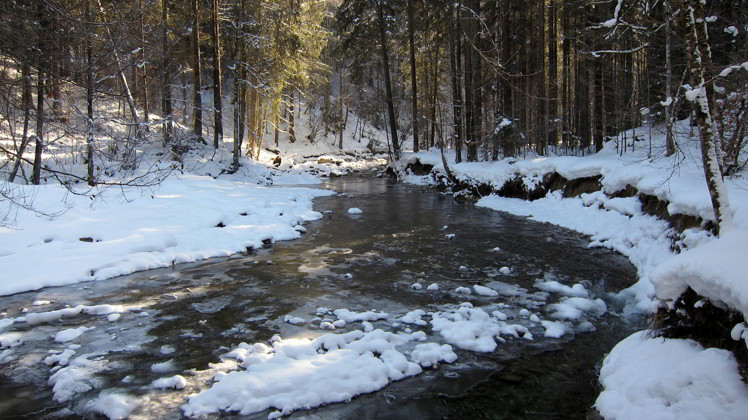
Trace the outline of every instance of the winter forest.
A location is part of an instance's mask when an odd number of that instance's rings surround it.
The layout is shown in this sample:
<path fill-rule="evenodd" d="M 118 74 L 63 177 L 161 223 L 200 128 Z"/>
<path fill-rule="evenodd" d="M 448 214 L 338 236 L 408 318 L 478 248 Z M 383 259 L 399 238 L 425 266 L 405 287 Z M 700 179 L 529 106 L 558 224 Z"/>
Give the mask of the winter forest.
<path fill-rule="evenodd" d="M 5 0 L 0 3 L 0 397 L 1 418 L 249 418 L 480 418 L 743 419 L 748 411 L 748 273 L 745 263 L 748 229 L 748 4 L 742 0 L 25 0 Z"/>

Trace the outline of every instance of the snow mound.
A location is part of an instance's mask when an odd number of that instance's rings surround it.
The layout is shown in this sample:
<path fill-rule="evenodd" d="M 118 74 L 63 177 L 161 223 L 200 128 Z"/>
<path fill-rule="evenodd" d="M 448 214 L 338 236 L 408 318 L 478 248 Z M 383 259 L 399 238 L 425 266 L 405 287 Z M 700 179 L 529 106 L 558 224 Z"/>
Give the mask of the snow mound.
<path fill-rule="evenodd" d="M 433 331 L 438 332 L 447 342 L 465 350 L 480 352 L 491 352 L 496 349 L 497 344 L 494 338 L 500 335 L 504 335 L 531 340 L 532 336 L 525 327 L 515 324 L 508 324 L 499 319 L 492 319 L 490 315 L 481 309 L 468 306 L 460 306 L 457 310 L 433 313 L 431 323 Z"/>
<path fill-rule="evenodd" d="M 475 285 L 474 284 L 473 289 L 477 295 L 483 296 L 494 297 L 499 295 L 500 294 L 496 291 L 488 287 L 479 285 Z"/>
<path fill-rule="evenodd" d="M 364 312 L 356 312 L 343 308 L 333 311 L 333 314 L 337 317 L 349 323 L 353 322 L 370 321 L 376 321 L 382 319 L 387 319 L 388 315 L 387 313 L 381 312 L 368 311 Z"/>
<path fill-rule="evenodd" d="M 447 344 L 440 345 L 435 343 L 418 344 L 415 349 L 411 354 L 411 360 L 423 367 L 436 367 L 438 363 L 443 361 L 447 363 L 451 363 L 457 360 L 457 356 L 453 351 L 451 346 Z"/>
<path fill-rule="evenodd" d="M 569 297 L 563 299 L 558 303 L 548 305 L 549 310 L 554 310 L 550 317 L 563 320 L 574 320 L 582 318 L 583 314 L 588 314 L 592 316 L 601 316 L 607 312 L 607 306 L 602 299 L 590 299 L 579 297 Z"/>
<path fill-rule="evenodd" d="M 363 211 L 359 208 L 355 208 L 355 207 L 353 208 L 349 208 L 347 211 L 347 213 L 352 215 L 363 214 Z"/>
<path fill-rule="evenodd" d="M 535 287 L 544 291 L 558 293 L 565 296 L 586 298 L 590 295 L 583 285 L 579 284 L 575 284 L 570 287 L 553 280 L 549 280 L 545 281 L 540 281 L 536 282 Z"/>
<path fill-rule="evenodd" d="M 68 342 L 74 340 L 84 333 L 95 328 L 96 327 L 89 327 L 81 326 L 81 327 L 63 330 L 55 334 L 54 340 L 57 342 L 62 343 Z"/>
<path fill-rule="evenodd" d="M 127 418 L 138 406 L 137 400 L 133 397 L 128 395 L 115 392 L 109 390 L 101 392 L 97 398 L 88 403 L 86 407 L 88 411 L 104 415 L 112 420 Z"/>
<path fill-rule="evenodd" d="M 748 409 L 748 387 L 742 383 L 734 357 L 730 352 L 716 348 L 704 349 L 693 340 L 650 338 L 648 331 L 641 331 L 634 334 L 617 344 L 605 359 L 600 374 L 600 381 L 605 389 L 597 399 L 595 406 L 604 417 L 617 418 L 698 419 L 744 419 Z"/>
<path fill-rule="evenodd" d="M 162 389 L 171 388 L 178 389 L 182 389 L 186 386 L 187 382 L 183 376 L 179 375 L 175 375 L 171 377 L 161 378 L 154 381 L 151 385 L 155 388 Z"/>
<path fill-rule="evenodd" d="M 395 348 L 410 341 L 411 336 L 398 335 L 380 330 L 368 332 L 354 331 L 344 334 L 326 334 L 313 340 L 304 338 L 280 340 L 273 343 L 273 347 L 244 345 L 244 356 L 259 355 L 252 364 L 243 363 L 246 370 L 233 372 L 217 377 L 218 381 L 211 388 L 189 397 L 189 401 L 181 407 L 187 416 L 200 416 L 224 411 L 237 412 L 242 416 L 274 408 L 286 415 L 296 410 L 313 408 L 325 404 L 347 401 L 359 394 L 374 392 L 385 387 L 388 383 L 421 373 L 422 369 L 418 364 L 411 362 Z"/>

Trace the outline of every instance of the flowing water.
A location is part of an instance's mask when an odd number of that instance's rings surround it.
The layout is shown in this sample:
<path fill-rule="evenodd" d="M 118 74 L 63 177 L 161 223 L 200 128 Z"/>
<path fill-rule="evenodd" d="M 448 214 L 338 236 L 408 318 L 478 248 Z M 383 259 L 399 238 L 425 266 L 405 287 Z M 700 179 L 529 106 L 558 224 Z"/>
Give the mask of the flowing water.
<path fill-rule="evenodd" d="M 568 285 L 582 282 L 592 295 L 606 300 L 608 311 L 604 316 L 590 318 L 595 331 L 577 331 L 556 339 L 543 337 L 544 327 L 518 316 L 515 321 L 528 327 L 535 340 L 508 340 L 490 354 L 457 350 L 458 361 L 391 384 L 378 392 L 355 397 L 351 402 L 295 412 L 289 417 L 317 419 L 558 418 L 584 418 L 597 395 L 596 366 L 615 343 L 638 328 L 643 320 L 620 318 L 621 303 L 609 295 L 634 283 L 636 272 L 626 258 L 609 250 L 587 247 L 589 239 L 567 230 L 458 202 L 449 196 L 379 179 L 351 177 L 331 180 L 325 186 L 342 194 L 315 200 L 315 209 L 325 214 L 321 220 L 306 224 L 308 232 L 298 241 L 279 243 L 251 254 L 140 273 L 106 281 L 85 283 L 0 297 L 0 310 L 8 317 L 19 317 L 36 300 L 53 301 L 44 311 L 70 306 L 111 304 L 141 307 L 141 311 L 126 312 L 117 321 L 83 314 L 33 326 L 17 322 L 7 331 L 20 339 L 6 354 L 16 359 L 0 365 L 0 418 L 92 418 L 86 404 L 103 389 L 113 388 L 138 397 L 141 405 L 133 417 L 152 418 L 179 418 L 187 396 L 211 385 L 200 373 L 240 342 L 265 342 L 277 333 L 284 337 L 319 335 L 313 324 L 299 327 L 283 323 L 283 316 L 289 314 L 310 320 L 318 307 L 364 311 L 372 308 L 389 313 L 391 319 L 374 323 L 375 327 L 397 332 L 409 326 L 395 324 L 395 318 L 417 308 L 432 312 L 467 300 L 477 307 L 503 301 L 514 310 L 524 307 L 549 320 L 549 305 L 561 297 L 534 289 L 537 279 L 552 279 Z M 82 326 L 95 326 L 73 342 L 80 345 L 77 354 L 94 353 L 108 364 L 88 381 L 92 388 L 63 403 L 56 402 L 47 381 L 52 369 L 41 360 L 66 346 L 50 339 L 60 330 Z M 154 391 L 148 384 L 165 374 L 153 372 L 150 365 L 168 360 L 189 380 L 185 390 Z M 501 292 L 497 298 L 454 294 L 456 286 L 487 285 Z M 347 208 L 360 207 L 364 214 L 348 215 Z M 430 283 L 439 283 L 440 291 L 425 290 Z M 349 323 L 344 331 L 360 328 L 359 323 Z M 267 419 L 268 411 L 247 418 Z M 503 266 L 512 267 L 509 275 L 498 272 Z M 410 288 L 415 281 L 424 285 L 420 291 Z M 429 341 L 439 341 L 439 334 L 429 334 Z"/>

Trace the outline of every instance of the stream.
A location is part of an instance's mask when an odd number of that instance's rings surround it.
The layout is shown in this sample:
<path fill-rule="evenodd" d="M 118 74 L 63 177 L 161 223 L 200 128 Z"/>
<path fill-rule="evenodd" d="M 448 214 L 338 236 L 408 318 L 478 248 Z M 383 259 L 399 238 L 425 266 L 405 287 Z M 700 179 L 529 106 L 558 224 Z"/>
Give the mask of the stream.
<path fill-rule="evenodd" d="M 612 295 L 636 282 L 636 270 L 624 256 L 604 248 L 588 248 L 589 239 L 576 232 L 455 201 L 451 196 L 375 178 L 352 176 L 330 180 L 322 186 L 342 194 L 315 199 L 315 210 L 323 212 L 323 219 L 305 224 L 307 232 L 300 240 L 279 243 L 244 255 L 142 272 L 105 281 L 81 283 L 0 297 L 0 311 L 11 317 L 66 307 L 105 305 L 136 307 L 115 317 L 84 313 L 37 324 L 17 323 L 3 331 L 5 350 L 0 349 L 0 418 L 98 418 L 90 412 L 91 400 L 103 390 L 115 389 L 138 398 L 139 405 L 130 418 L 180 418 L 188 396 L 210 387 L 212 375 L 205 373 L 241 342 L 266 344 L 275 334 L 285 337 L 314 337 L 324 333 L 313 320 L 319 307 L 386 312 L 390 317 L 371 323 L 386 331 L 423 330 L 432 342 L 445 343 L 445 339 L 428 328 L 405 324 L 397 320 L 412 310 L 441 311 L 469 301 L 475 308 L 500 306 L 511 322 L 526 327 L 533 337 L 503 337 L 493 352 L 467 351 L 453 345 L 458 360 L 423 370 L 419 375 L 391 383 L 379 391 L 354 397 L 352 401 L 292 412 L 289 418 L 338 419 L 585 418 L 597 395 L 597 370 L 604 355 L 619 341 L 644 325 L 643 318 L 622 318 L 622 303 Z M 562 294 L 540 290 L 538 281 L 554 281 L 569 286 L 580 283 L 593 299 L 602 298 L 608 309 L 603 315 L 584 314 L 580 319 L 568 320 L 568 332 L 559 338 L 544 337 L 544 328 L 537 319 L 553 320 L 554 304 L 565 298 Z M 63 402 L 56 401 L 48 381 L 55 368 L 43 362 L 50 355 L 59 354 L 73 343 L 76 354 L 93 353 L 92 361 L 106 361 L 106 368 L 95 370 L 82 390 Z M 185 389 L 154 389 L 149 384 L 166 374 L 154 371 L 152 365 L 170 360 L 171 371 L 188 378 Z M 483 285 L 500 292 L 497 297 L 455 293 L 455 288 Z M 52 339 L 62 329 L 94 327 L 72 341 L 60 343 Z M 214 417 L 266 419 L 270 410 L 245 416 L 223 413 Z M 297 326 L 284 322 L 285 315 L 303 318 L 307 324 Z M 334 332 L 346 332 L 362 328 L 356 321 Z M 363 214 L 347 214 L 350 207 L 361 208 Z M 520 313 L 523 308 L 536 316 L 535 321 Z M 50 301 L 44 306 L 31 306 L 34 301 Z M 426 290 L 433 283 L 439 284 L 439 290 Z"/>

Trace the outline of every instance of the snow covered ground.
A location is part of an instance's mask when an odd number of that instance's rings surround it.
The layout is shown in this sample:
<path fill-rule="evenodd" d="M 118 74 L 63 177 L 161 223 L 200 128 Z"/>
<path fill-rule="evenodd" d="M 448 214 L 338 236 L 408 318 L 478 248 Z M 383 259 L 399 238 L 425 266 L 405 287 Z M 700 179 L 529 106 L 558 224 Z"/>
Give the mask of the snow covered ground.
<path fill-rule="evenodd" d="M 627 311 L 649 313 L 674 300 L 689 287 L 718 305 L 725 305 L 748 316 L 748 285 L 745 281 L 744 253 L 748 245 L 748 183 L 744 172 L 725 180 L 735 227 L 718 238 L 700 229 L 688 229 L 680 234 L 663 221 L 643 213 L 638 198 L 609 198 L 612 194 L 629 186 L 669 203 L 667 210 L 671 216 L 680 214 L 698 217 L 705 221 L 713 221 L 714 217 L 703 173 L 697 137 L 692 137 L 687 122 L 678 123 L 679 153 L 672 157 L 664 156 L 664 134 L 653 127 L 650 147 L 646 141 L 633 144 L 634 130 L 626 133 L 628 153 L 617 153 L 614 141 L 609 141 L 601 152 L 587 157 L 537 157 L 524 160 L 506 159 L 501 161 L 451 164 L 450 169 L 457 178 L 471 183 L 492 185 L 496 191 L 507 181 L 519 175 L 530 190 L 547 174 L 555 172 L 569 180 L 601 175 L 602 191 L 565 199 L 558 191 L 532 202 L 493 195 L 479 199 L 478 205 L 569 228 L 591 236 L 590 246 L 608 247 L 625 254 L 638 269 L 639 281 L 620 295 L 628 301 Z M 748 400 L 748 389 L 738 378 L 734 357 L 728 352 L 703 349 L 694 343 L 681 340 L 649 339 L 639 333 L 622 342 L 606 359 L 600 379 L 605 389 L 598 398 L 597 407 L 606 418 L 743 418 Z M 444 170 L 438 151 L 411 154 L 405 159 L 435 166 L 435 170 Z M 428 176 L 405 175 L 406 182 L 429 185 L 433 180 Z M 733 339 L 748 341 L 744 323 L 733 327 Z M 635 132 L 649 140 L 647 129 L 639 128 Z M 683 354 L 665 364 L 671 352 Z M 671 248 L 674 242 L 683 250 L 676 254 Z M 705 385 L 685 386 L 697 381 L 704 381 Z M 662 391 L 671 394 L 658 397 Z"/>
<path fill-rule="evenodd" d="M 34 197 L 34 206 L 37 211 L 58 215 L 51 217 L 21 210 L 16 213 L 11 225 L 0 227 L 0 263 L 3 267 L 3 280 L 0 284 L 0 294 L 4 295 L 29 290 L 90 280 L 101 280 L 138 271 L 232 254 L 263 246 L 263 241 L 293 240 L 301 235 L 301 223 L 321 218 L 321 214 L 312 210 L 312 198 L 333 192 L 307 188 L 279 188 L 256 184 L 258 180 L 268 180 L 276 184 L 285 182 L 282 175 L 277 176 L 264 169 L 260 173 L 267 176 L 250 178 L 251 182 L 189 174 L 173 175 L 160 184 L 146 190 L 138 188 L 106 189 L 98 193 L 96 199 L 71 194 L 58 185 L 22 186 L 25 195 Z M 293 183 L 319 182 L 313 177 L 299 175 L 284 179 Z"/>

